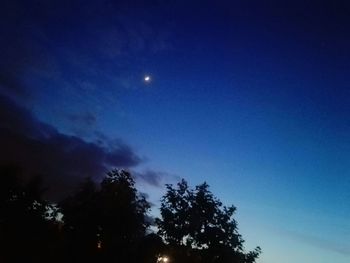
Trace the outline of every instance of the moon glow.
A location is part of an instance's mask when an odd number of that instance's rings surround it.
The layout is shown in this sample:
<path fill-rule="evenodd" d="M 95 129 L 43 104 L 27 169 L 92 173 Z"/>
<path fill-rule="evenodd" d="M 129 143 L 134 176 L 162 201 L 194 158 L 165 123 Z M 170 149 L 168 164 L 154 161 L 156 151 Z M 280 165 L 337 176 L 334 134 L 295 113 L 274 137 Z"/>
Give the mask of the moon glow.
<path fill-rule="evenodd" d="M 151 81 L 151 77 L 149 75 L 145 75 L 144 77 L 144 81 L 147 83 L 149 83 Z"/>

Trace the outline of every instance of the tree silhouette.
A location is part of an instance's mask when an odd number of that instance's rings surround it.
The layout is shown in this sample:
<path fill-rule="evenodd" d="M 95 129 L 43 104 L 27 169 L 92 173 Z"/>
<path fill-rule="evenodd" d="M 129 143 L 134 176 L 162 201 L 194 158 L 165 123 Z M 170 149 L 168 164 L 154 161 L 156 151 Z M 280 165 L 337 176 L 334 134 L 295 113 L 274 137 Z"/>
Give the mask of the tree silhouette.
<path fill-rule="evenodd" d="M 1 178 L 0 191 L 0 247 L 1 245 L 0 256 L 1 262 L 18 262 L 23 261 L 44 262 L 54 254 L 57 245 L 58 229 L 55 219 L 55 208 L 42 198 L 43 190 L 40 177 L 35 177 L 24 183 L 22 172 L 19 167 L 13 166 L 2 166 L 0 169 Z"/>
<path fill-rule="evenodd" d="M 95 259 L 99 261 L 106 259 L 110 260 L 114 259 L 120 262 L 132 262 L 136 254 L 136 250 L 145 234 L 145 231 L 148 226 L 145 219 L 145 216 L 150 207 L 144 197 L 138 195 L 133 178 L 128 172 L 121 170 L 112 170 L 101 183 L 98 188 L 91 180 L 86 181 L 75 195 L 66 199 L 61 203 L 66 241 L 66 248 L 69 254 L 74 256 L 76 260 L 81 260 L 84 255 L 90 260 Z"/>
<path fill-rule="evenodd" d="M 224 206 L 213 194 L 205 182 L 191 189 L 185 180 L 181 180 L 176 187 L 166 185 L 167 190 L 162 199 L 160 211 L 161 218 L 155 219 L 159 234 L 147 232 L 150 221 L 147 214 L 150 207 L 144 196 L 139 194 L 131 174 L 122 170 L 111 170 L 99 185 L 90 179 L 82 183 L 75 193 L 57 205 L 50 204 L 42 196 L 44 191 L 40 177 L 33 177 L 29 180 L 23 180 L 23 174 L 17 166 L 0 167 L 1 180 L 0 192 L 0 262 L 18 262 L 22 261 L 45 262 L 107 262 L 114 261 L 124 263 L 140 262 L 145 263 L 157 262 L 157 256 L 164 254 L 170 256 L 171 262 L 192 263 L 254 263 L 261 252 L 259 247 L 250 252 L 245 252 L 243 245 L 244 241 L 238 232 L 237 223 L 233 217 L 236 209 L 234 206 Z M 59 214 L 63 219 L 57 220 Z"/>
<path fill-rule="evenodd" d="M 167 191 L 162 199 L 160 211 L 161 213 L 162 219 L 157 218 L 156 223 L 159 229 L 159 234 L 164 238 L 167 243 L 174 246 L 178 246 L 186 244 L 191 245 L 193 241 L 189 235 L 193 226 L 190 221 L 191 217 L 191 207 L 190 207 L 193 197 L 193 192 L 189 190 L 187 182 L 183 179 L 177 185 L 177 189 L 173 188 L 172 185 L 166 185 Z"/>
<path fill-rule="evenodd" d="M 137 262 L 148 263 L 156 263 L 157 261 L 157 257 L 167 252 L 166 247 L 161 237 L 155 233 L 150 233 L 144 237 L 138 249 L 138 258 Z"/>
<path fill-rule="evenodd" d="M 208 184 L 204 183 L 195 187 L 195 189 L 190 189 L 186 181 L 182 179 L 175 188 L 171 185 L 166 185 L 167 190 L 162 199 L 160 211 L 161 218 L 155 219 L 159 230 L 158 232 L 164 239 L 174 250 L 173 255 L 180 261 L 191 261 L 195 260 L 203 262 L 214 262 L 249 263 L 254 262 L 261 252 L 259 246 L 253 251 L 246 253 L 243 246 L 244 241 L 238 232 L 237 223 L 233 217 L 236 208 L 233 206 L 225 206 L 210 192 Z"/>

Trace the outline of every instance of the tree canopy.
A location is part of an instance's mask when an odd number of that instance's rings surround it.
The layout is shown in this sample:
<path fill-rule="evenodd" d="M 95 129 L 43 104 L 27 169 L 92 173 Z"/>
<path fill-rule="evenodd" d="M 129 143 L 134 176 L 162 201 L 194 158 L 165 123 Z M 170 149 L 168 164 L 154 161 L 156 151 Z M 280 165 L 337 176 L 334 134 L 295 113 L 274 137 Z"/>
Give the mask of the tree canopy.
<path fill-rule="evenodd" d="M 77 255 L 78 260 L 86 251 L 91 253 L 90 257 L 107 257 L 110 259 L 118 259 L 124 262 L 131 262 L 136 250 L 145 234 L 146 229 L 148 225 L 145 219 L 145 216 L 150 206 L 143 196 L 138 194 L 136 189 L 134 180 L 128 172 L 121 170 L 111 170 L 107 175 L 98 188 L 90 179 L 86 181 L 74 196 L 69 197 L 60 204 L 63 213 L 64 229 L 68 239 L 72 242 L 70 246 L 74 250 L 70 253 Z"/>
<path fill-rule="evenodd" d="M 56 208 L 47 201 L 42 198 L 43 189 L 41 183 L 41 177 L 34 177 L 28 181 L 22 180 L 23 175 L 23 171 L 17 167 L 11 165 L 0 167 L 1 180 L 0 187 L 0 262 L 19 262 L 24 260 L 34 262 L 42 262 L 49 257 L 58 240 L 57 235 L 57 225 L 55 221 L 55 216 Z"/>
<path fill-rule="evenodd" d="M 185 249 L 188 254 L 198 255 L 202 258 L 202 262 L 222 262 L 243 263 L 254 262 L 260 253 L 260 248 L 258 247 L 253 251 L 245 253 L 243 245 L 244 241 L 238 230 L 237 223 L 233 216 L 236 210 L 235 206 L 224 206 L 220 200 L 214 196 L 209 189 L 209 185 L 205 183 L 198 185 L 193 189 L 189 188 L 188 184 L 183 178 L 175 187 L 171 184 L 166 185 L 167 190 L 161 201 L 160 213 L 161 217 L 156 220 L 158 228 L 158 232 L 170 246 Z"/>

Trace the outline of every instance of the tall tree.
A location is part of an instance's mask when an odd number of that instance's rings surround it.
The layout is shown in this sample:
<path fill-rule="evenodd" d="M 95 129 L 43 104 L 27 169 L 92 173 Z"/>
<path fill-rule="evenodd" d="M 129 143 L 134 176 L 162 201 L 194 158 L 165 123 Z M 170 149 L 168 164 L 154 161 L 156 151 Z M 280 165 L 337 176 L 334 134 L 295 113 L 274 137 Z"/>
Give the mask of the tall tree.
<path fill-rule="evenodd" d="M 87 181 L 76 194 L 61 203 L 65 231 L 68 242 L 68 246 L 75 254 L 77 258 L 81 260 L 80 255 L 85 254 L 90 258 L 97 257 L 98 260 L 109 259 L 115 259 L 121 262 L 132 262 L 135 255 L 136 249 L 144 236 L 148 225 L 145 219 L 146 214 L 150 207 L 148 203 L 143 196 L 139 195 L 135 187 L 135 183 L 129 172 L 121 170 L 112 170 L 101 183 L 98 188 L 91 180 Z M 89 250 L 90 255 L 86 254 Z"/>
<path fill-rule="evenodd" d="M 167 185 L 167 190 L 162 199 L 160 211 L 161 217 L 156 220 L 159 232 L 166 242 L 173 247 L 177 247 L 177 250 L 182 252 L 181 260 L 183 260 L 183 251 L 185 247 L 186 254 L 199 255 L 202 262 L 213 262 L 250 263 L 254 262 L 261 252 L 259 247 L 250 252 L 245 252 L 243 245 L 244 241 L 238 231 L 236 220 L 233 218 L 236 208 L 233 206 L 224 206 L 220 200 L 213 195 L 207 183 L 200 184 L 193 189 L 189 188 L 187 182 L 183 179 L 178 183 L 176 187 L 172 185 Z"/>
<path fill-rule="evenodd" d="M 191 205 L 193 198 L 193 191 L 189 189 L 187 182 L 183 179 L 177 184 L 177 188 L 173 188 L 173 186 L 169 184 L 166 185 L 167 192 L 162 199 L 161 206 L 160 210 L 162 219 L 157 218 L 156 221 L 159 230 L 159 234 L 165 239 L 165 241 L 172 245 L 185 245 L 185 243 L 192 246 L 192 241 L 190 238 L 189 234 L 194 225 L 190 222 L 191 216 Z"/>
<path fill-rule="evenodd" d="M 42 198 L 43 191 L 40 177 L 34 177 L 26 181 L 23 178 L 23 172 L 18 166 L 9 166 L 0 167 L 1 182 L 0 187 L 0 262 L 18 262 L 22 261 L 45 262 L 47 258 L 53 255 L 55 251 L 58 229 L 55 219 L 55 208 Z"/>

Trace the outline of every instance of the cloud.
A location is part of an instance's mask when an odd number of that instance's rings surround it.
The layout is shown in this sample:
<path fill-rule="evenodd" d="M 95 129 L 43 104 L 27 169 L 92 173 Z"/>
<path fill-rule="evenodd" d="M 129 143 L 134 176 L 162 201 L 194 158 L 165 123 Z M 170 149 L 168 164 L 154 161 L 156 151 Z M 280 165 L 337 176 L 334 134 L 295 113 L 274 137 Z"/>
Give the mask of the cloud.
<path fill-rule="evenodd" d="M 89 135 L 92 131 L 96 129 L 97 119 L 96 115 L 91 112 L 83 112 L 79 113 L 70 113 L 66 114 L 66 119 L 68 120 L 69 124 L 70 127 L 74 134 L 80 137 L 90 136 Z"/>
<path fill-rule="evenodd" d="M 23 168 L 27 173 L 32 175 L 37 174 L 43 175 L 45 180 L 49 187 L 48 197 L 55 199 L 60 198 L 71 191 L 85 177 L 101 178 L 107 170 L 112 167 L 127 168 L 134 167 L 140 164 L 142 160 L 134 151 L 134 150 L 120 139 L 114 140 L 112 144 L 104 143 L 102 138 L 99 142 L 89 142 L 75 136 L 71 136 L 61 133 L 51 126 L 41 122 L 34 117 L 29 111 L 24 108 L 19 106 L 7 97 L 0 96 L 0 117 L 2 121 L 0 125 L 0 144 L 2 147 L 2 153 L 0 157 L 0 164 L 16 164 Z"/>
<path fill-rule="evenodd" d="M 162 178 L 167 175 L 165 172 L 161 172 L 152 170 L 146 170 L 142 172 L 136 172 L 135 175 L 136 177 L 144 182 L 146 182 L 151 185 L 156 187 L 160 187 L 161 185 Z"/>
<path fill-rule="evenodd" d="M 178 176 L 161 171 L 156 171 L 151 169 L 147 169 L 141 172 L 133 172 L 136 178 L 152 186 L 157 187 L 163 187 L 164 183 L 165 183 L 165 179 L 170 179 L 171 181 L 176 180 L 174 181 L 178 181 L 180 180 Z"/>
<path fill-rule="evenodd" d="M 346 256 L 350 256 L 350 243 L 346 244 L 342 244 L 335 241 L 320 238 L 320 237 L 315 236 L 306 234 L 302 234 L 298 232 L 294 231 L 284 230 L 280 230 L 279 232 L 284 235 L 288 237 L 304 243 L 309 244 L 315 247 L 338 253 Z"/>
<path fill-rule="evenodd" d="M 86 112 L 82 113 L 68 114 L 67 117 L 71 122 L 76 123 L 83 126 L 91 126 L 95 125 L 96 121 L 96 116 L 90 112 Z"/>

